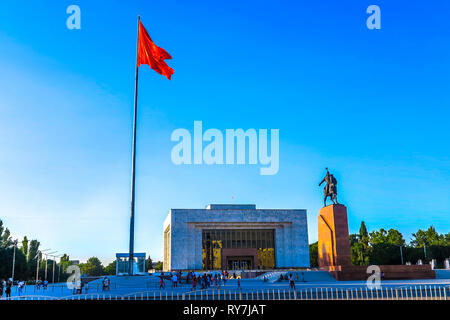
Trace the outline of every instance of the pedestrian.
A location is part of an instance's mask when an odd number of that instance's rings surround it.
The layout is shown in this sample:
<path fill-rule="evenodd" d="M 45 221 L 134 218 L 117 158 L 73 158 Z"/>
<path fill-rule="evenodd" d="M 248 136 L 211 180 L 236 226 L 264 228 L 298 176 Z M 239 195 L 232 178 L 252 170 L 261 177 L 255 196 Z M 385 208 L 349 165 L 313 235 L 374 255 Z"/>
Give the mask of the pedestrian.
<path fill-rule="evenodd" d="M 192 278 L 192 290 L 195 291 L 196 289 L 196 284 L 197 280 L 195 274 Z"/>
<path fill-rule="evenodd" d="M 289 276 L 289 289 L 294 289 L 295 291 L 295 284 L 294 279 L 291 273 Z"/>
<path fill-rule="evenodd" d="M 165 289 L 165 287 L 163 275 L 161 275 L 160 278 L 160 285 L 159 289 Z"/>
<path fill-rule="evenodd" d="M 22 296 L 23 292 L 23 290 L 25 283 L 24 281 L 18 281 L 18 296 Z"/>
<path fill-rule="evenodd" d="M 105 291 L 106 287 L 106 278 L 105 276 L 102 280 L 102 291 Z"/>
<path fill-rule="evenodd" d="M 240 278 L 237 279 L 237 285 L 239 291 L 240 289 Z"/>
<path fill-rule="evenodd" d="M 46 278 L 43 283 L 43 289 L 46 290 L 47 290 L 48 282 L 48 281 Z"/>
<path fill-rule="evenodd" d="M 76 294 L 81 294 L 82 292 L 82 283 L 81 279 L 78 279 L 76 282 Z"/>
<path fill-rule="evenodd" d="M 12 281 L 13 280 L 9 279 L 6 282 L 6 287 L 5 292 L 6 298 L 10 298 L 11 297 L 11 293 Z"/>
<path fill-rule="evenodd" d="M 5 281 L 2 279 L 1 278 L 0 285 L 0 299 L 2 299 L 4 291 L 4 289 L 6 285 Z"/>
<path fill-rule="evenodd" d="M 172 277 L 172 288 L 176 288 L 177 287 L 177 283 L 178 279 L 176 274 L 175 273 Z"/>
<path fill-rule="evenodd" d="M 76 282 L 74 279 L 72 282 L 72 294 L 76 294 Z"/>

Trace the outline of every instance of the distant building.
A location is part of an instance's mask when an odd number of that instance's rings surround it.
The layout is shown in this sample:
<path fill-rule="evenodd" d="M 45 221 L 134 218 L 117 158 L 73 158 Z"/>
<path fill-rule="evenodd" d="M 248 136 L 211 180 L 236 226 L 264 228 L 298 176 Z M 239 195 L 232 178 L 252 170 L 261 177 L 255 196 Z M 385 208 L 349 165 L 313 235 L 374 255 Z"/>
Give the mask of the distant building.
<path fill-rule="evenodd" d="M 76 265 L 80 264 L 80 261 L 78 260 L 69 260 L 69 264 L 72 265 Z"/>
<path fill-rule="evenodd" d="M 129 253 L 116 253 L 116 275 L 128 275 L 130 266 L 129 261 L 129 257 L 130 259 Z M 133 257 L 133 274 L 138 275 L 142 275 L 146 274 L 145 265 L 146 253 L 140 253 L 134 252 Z"/>
<path fill-rule="evenodd" d="M 306 209 L 256 209 L 256 205 L 240 205 L 212 204 L 203 209 L 171 209 L 164 223 L 164 270 L 239 270 L 246 269 L 255 270 L 310 266 Z"/>

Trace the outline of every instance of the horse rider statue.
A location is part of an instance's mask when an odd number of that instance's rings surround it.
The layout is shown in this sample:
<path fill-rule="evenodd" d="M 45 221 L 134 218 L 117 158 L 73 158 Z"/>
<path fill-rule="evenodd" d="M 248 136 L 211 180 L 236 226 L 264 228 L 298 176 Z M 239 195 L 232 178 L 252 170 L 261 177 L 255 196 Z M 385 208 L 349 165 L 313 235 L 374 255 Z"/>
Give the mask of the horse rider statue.
<path fill-rule="evenodd" d="M 322 181 L 319 184 L 320 187 L 324 182 L 326 183 L 324 189 L 324 206 L 326 206 L 326 201 L 329 196 L 330 198 L 333 203 L 334 204 L 338 204 L 337 197 L 337 181 L 333 175 L 329 173 L 328 168 L 326 168 L 326 174 Z"/>

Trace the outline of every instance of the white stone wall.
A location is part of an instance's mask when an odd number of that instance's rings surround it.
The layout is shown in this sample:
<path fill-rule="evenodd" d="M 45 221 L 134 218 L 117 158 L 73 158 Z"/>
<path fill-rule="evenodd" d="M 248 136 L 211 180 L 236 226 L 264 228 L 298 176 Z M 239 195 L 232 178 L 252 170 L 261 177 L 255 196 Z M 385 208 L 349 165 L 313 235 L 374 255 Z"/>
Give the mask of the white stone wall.
<path fill-rule="evenodd" d="M 164 223 L 164 231 L 169 225 L 171 230 L 170 267 L 163 267 L 167 270 L 184 269 L 202 269 L 202 229 L 253 229 L 275 229 L 275 256 L 277 268 L 296 267 L 310 267 L 306 210 L 260 209 L 253 210 L 245 209 L 218 210 L 200 209 L 171 209 Z"/>

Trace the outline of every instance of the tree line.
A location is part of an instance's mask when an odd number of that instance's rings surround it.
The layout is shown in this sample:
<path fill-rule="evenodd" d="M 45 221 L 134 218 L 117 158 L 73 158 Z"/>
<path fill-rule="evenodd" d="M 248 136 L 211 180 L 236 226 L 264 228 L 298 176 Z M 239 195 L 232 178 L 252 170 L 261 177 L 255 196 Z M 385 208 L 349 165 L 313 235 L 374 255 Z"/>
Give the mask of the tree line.
<path fill-rule="evenodd" d="M 89 276 L 113 275 L 117 274 L 116 273 L 116 260 L 110 263 L 106 266 L 103 266 L 102 262 L 96 257 L 91 257 L 84 263 L 79 264 L 80 270 L 82 275 Z M 145 261 L 145 270 L 147 271 L 150 269 L 152 269 L 153 263 L 152 259 L 149 256 Z M 162 262 L 157 262 L 153 268 L 157 270 L 162 270 Z"/>
<path fill-rule="evenodd" d="M 432 259 L 436 259 L 436 268 L 443 268 L 445 259 L 450 257 L 450 233 L 444 234 L 439 234 L 432 225 L 426 230 L 419 229 L 417 232 L 412 234 L 412 239 L 408 244 L 404 239 L 402 233 L 395 229 L 386 230 L 382 228 L 369 233 L 363 220 L 362 220 L 359 232 L 355 234 L 350 234 L 349 239 L 351 251 L 351 260 L 353 265 L 397 265 L 402 264 L 402 258 L 405 265 L 408 262 L 415 265 L 420 259 L 424 264 L 429 263 Z M 311 267 L 318 267 L 318 241 L 309 245 Z"/>
<path fill-rule="evenodd" d="M 12 239 L 10 230 L 4 226 L 0 218 L 0 280 L 5 279 L 12 278 L 13 262 L 14 259 L 14 280 L 22 280 L 32 282 L 36 281 L 36 274 L 39 260 L 38 278 L 42 280 L 47 279 L 50 283 L 54 280 L 56 282 L 66 281 L 70 274 L 67 273 L 67 268 L 74 263 L 67 254 L 63 254 L 58 261 L 45 256 L 45 254 L 39 254 L 40 244 L 39 240 L 29 240 L 26 235 L 21 242 L 16 239 Z M 78 263 L 79 268 L 82 275 L 89 276 L 116 275 L 116 260 L 104 267 L 101 261 L 96 257 L 91 257 L 84 263 Z M 147 257 L 145 264 L 145 270 L 151 269 L 153 264 L 151 258 Z M 162 269 L 162 262 L 158 262 L 154 267 L 156 269 Z"/>
<path fill-rule="evenodd" d="M 42 281 L 46 278 L 51 282 L 54 278 L 55 282 L 64 281 L 69 276 L 64 273 L 70 263 L 68 254 L 65 254 L 60 257 L 59 262 L 44 255 L 39 253 L 40 243 L 37 239 L 29 240 L 26 235 L 21 242 L 17 239 L 12 239 L 10 230 L 3 225 L 3 222 L 0 218 L 0 280 L 5 279 L 12 278 L 13 274 L 13 261 L 14 263 L 14 280 L 36 281 L 36 273 Z M 38 264 L 39 260 L 39 270 L 37 270 Z"/>

